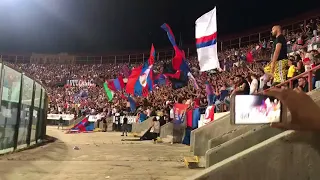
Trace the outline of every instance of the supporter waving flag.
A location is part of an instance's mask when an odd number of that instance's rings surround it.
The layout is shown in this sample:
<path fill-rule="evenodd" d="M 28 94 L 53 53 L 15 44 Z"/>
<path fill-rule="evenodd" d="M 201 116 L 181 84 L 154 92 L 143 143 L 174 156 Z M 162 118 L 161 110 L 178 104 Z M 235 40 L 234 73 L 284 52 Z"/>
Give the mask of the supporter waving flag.
<path fill-rule="evenodd" d="M 163 74 L 168 77 L 172 84 L 174 90 L 175 89 L 182 88 L 188 84 L 188 74 L 190 71 L 188 64 L 187 66 L 185 55 L 183 51 L 179 49 L 179 48 L 176 43 L 174 35 L 169 25 L 165 23 L 160 27 L 163 29 L 167 32 L 168 39 L 169 39 L 175 51 L 175 55 L 173 59 L 171 64 L 166 64 L 164 65 Z"/>
<path fill-rule="evenodd" d="M 153 44 L 152 45 L 150 53 L 150 56 L 147 62 L 145 62 L 143 66 L 140 66 L 136 68 L 132 69 L 131 75 L 128 77 L 128 81 L 126 87 L 126 92 L 129 94 L 137 96 L 142 96 L 146 97 L 153 88 L 153 71 L 152 69 L 155 57 L 155 52 Z"/>

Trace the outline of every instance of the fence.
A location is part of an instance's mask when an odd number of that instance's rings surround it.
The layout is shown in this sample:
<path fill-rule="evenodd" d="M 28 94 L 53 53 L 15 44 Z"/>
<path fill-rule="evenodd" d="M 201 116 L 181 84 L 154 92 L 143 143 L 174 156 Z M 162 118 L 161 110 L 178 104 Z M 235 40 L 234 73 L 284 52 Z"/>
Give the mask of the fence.
<path fill-rule="evenodd" d="M 1 62 L 0 65 L 1 72 L 0 77 L 0 96 L 1 100 L 0 113 L 0 154 L 29 146 L 40 142 L 45 138 L 46 130 L 46 121 L 48 102 L 48 97 L 43 86 L 37 82 L 33 80 L 23 73 L 16 70 Z"/>

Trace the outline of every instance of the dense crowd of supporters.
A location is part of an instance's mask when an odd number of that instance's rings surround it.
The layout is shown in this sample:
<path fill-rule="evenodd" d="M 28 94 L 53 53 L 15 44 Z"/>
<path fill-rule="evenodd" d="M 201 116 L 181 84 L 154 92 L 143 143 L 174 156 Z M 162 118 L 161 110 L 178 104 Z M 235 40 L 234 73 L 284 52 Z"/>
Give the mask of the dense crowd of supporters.
<path fill-rule="evenodd" d="M 269 79 L 264 72 L 263 68 L 270 60 L 271 55 L 273 51 L 272 46 L 272 41 L 265 39 L 258 44 L 254 44 L 236 49 L 229 49 L 218 53 L 219 57 L 221 69 L 217 71 L 200 72 L 197 59 L 195 56 L 188 57 L 188 64 L 192 73 L 196 80 L 199 88 L 195 88 L 194 83 L 189 83 L 189 85 L 180 89 L 173 90 L 170 84 L 160 86 L 156 86 L 147 98 L 139 97 L 134 97 L 138 108 L 136 113 L 142 113 L 148 116 L 155 114 L 165 115 L 168 119 L 173 118 L 172 107 L 175 102 L 194 104 L 200 107 L 206 107 L 208 103 L 205 87 L 207 81 L 212 87 L 214 91 L 214 103 L 217 111 L 224 111 L 228 110 L 228 103 L 230 95 L 235 91 L 244 83 L 248 84 L 246 89 L 246 93 L 254 93 L 261 90 L 266 89 L 271 86 Z M 125 97 L 121 96 L 122 92 L 117 92 L 112 102 L 108 102 L 102 85 L 105 80 L 113 79 L 120 75 L 126 76 L 123 71 L 123 67 L 135 67 L 139 64 L 101 64 L 89 65 L 67 64 L 13 64 L 13 66 L 22 70 L 43 84 L 47 89 L 49 95 L 50 101 L 48 109 L 49 113 L 67 113 L 79 115 L 86 113 L 92 113 L 103 112 L 108 115 L 121 110 L 129 110 L 130 104 Z M 282 31 L 287 41 L 289 65 L 287 79 L 291 78 L 306 71 L 319 64 L 319 45 L 320 39 L 318 35 L 320 31 L 319 24 L 319 19 L 310 21 L 306 27 L 301 27 L 301 31 L 295 32 Z M 95 85 L 83 86 L 66 86 L 66 82 L 73 79 L 79 79 L 85 81 L 89 81 Z M 156 60 L 153 68 L 156 73 L 161 73 L 163 63 L 171 61 L 171 59 L 164 60 Z M 307 92 L 307 83 L 306 79 L 302 77 L 294 85 L 299 88 Z M 314 82 L 320 81 L 319 73 L 315 73 Z M 313 86 L 318 85 L 315 82 Z"/>

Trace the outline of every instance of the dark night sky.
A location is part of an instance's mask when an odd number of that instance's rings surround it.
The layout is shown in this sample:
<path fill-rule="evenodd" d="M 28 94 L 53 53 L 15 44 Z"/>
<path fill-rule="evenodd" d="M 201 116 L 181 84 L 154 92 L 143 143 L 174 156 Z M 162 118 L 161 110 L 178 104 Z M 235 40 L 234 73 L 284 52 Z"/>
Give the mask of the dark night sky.
<path fill-rule="evenodd" d="M 309 0 L 299 1 L 290 1 L 284 0 L 278 1 L 250 0 L 150 0 L 0 0 L 0 52 L 44 52 L 48 53 L 63 52 L 76 52 L 89 53 L 112 52 L 138 50 L 148 50 L 152 41 L 156 48 L 171 47 L 165 33 L 160 27 L 161 23 L 167 22 L 172 27 L 177 39 L 181 31 L 184 44 L 192 43 L 194 40 L 194 23 L 196 19 L 216 6 L 218 10 L 218 35 L 224 35 L 243 31 L 264 25 L 268 25 L 288 17 L 295 17 L 302 13 L 306 12 L 319 7 L 320 1 L 313 1 Z"/>

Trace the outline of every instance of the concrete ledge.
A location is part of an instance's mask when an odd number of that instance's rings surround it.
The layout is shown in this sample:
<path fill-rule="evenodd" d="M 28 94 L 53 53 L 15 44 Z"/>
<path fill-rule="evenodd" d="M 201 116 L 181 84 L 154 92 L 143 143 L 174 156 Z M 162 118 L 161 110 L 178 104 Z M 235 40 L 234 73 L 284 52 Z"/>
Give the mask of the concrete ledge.
<path fill-rule="evenodd" d="M 234 179 L 241 180 L 295 180 L 303 180 L 307 179 L 312 180 L 318 180 L 320 176 L 319 166 L 320 168 L 320 154 L 319 156 L 320 148 L 320 135 L 313 133 L 304 133 L 292 131 L 286 131 L 269 139 L 220 162 L 208 168 L 196 175 L 187 179 L 208 180 L 230 180 Z"/>
<path fill-rule="evenodd" d="M 220 136 L 209 140 L 208 143 L 208 149 L 211 149 L 226 142 L 243 134 L 253 129 L 260 127 L 262 125 L 255 126 L 251 126 L 247 125 L 249 126 L 242 126 L 238 127 L 235 129 Z"/>
<path fill-rule="evenodd" d="M 194 129 L 191 133 L 191 145 L 192 143 L 191 150 L 195 156 L 204 156 L 206 152 L 208 149 L 208 141 L 211 139 L 215 138 L 233 130 L 242 126 L 237 125 L 231 125 L 230 122 L 230 115 L 228 112 L 228 114 L 215 121 L 195 130 Z"/>
<path fill-rule="evenodd" d="M 132 133 L 139 133 L 146 130 L 146 129 L 150 128 L 152 120 L 154 117 L 151 117 L 141 123 L 133 123 L 132 126 Z"/>
<path fill-rule="evenodd" d="M 190 151 L 193 152 L 194 152 L 195 142 L 195 135 L 198 131 L 202 131 L 202 129 L 208 129 L 204 127 L 206 126 L 203 126 L 203 127 L 198 128 L 192 131 L 190 139 Z M 215 119 L 214 122 L 212 122 L 206 125 L 207 126 L 209 126 L 209 124 L 211 124 L 215 122 L 228 115 L 229 115 L 229 112 L 225 112 L 223 113 L 215 113 L 214 115 Z"/>
<path fill-rule="evenodd" d="M 221 161 L 249 148 L 278 134 L 284 131 L 282 131 L 282 130 L 269 127 L 269 125 L 264 125 L 252 130 L 245 133 L 235 138 L 230 140 L 207 151 L 205 156 L 206 162 L 206 168 L 207 168 Z"/>
<path fill-rule="evenodd" d="M 173 130 L 174 126 L 173 128 L 174 124 L 172 123 L 168 123 L 164 124 L 162 127 L 161 125 L 160 134 L 160 138 L 167 138 L 169 136 L 173 136 Z"/>

